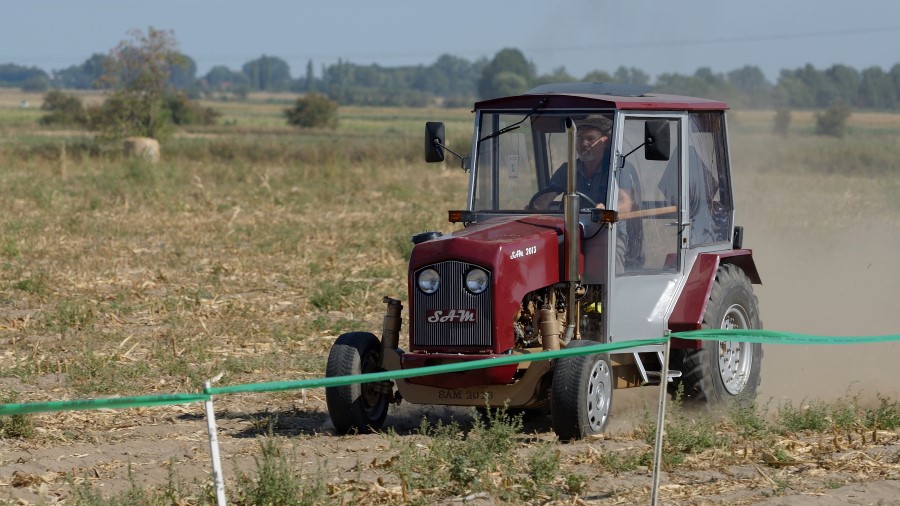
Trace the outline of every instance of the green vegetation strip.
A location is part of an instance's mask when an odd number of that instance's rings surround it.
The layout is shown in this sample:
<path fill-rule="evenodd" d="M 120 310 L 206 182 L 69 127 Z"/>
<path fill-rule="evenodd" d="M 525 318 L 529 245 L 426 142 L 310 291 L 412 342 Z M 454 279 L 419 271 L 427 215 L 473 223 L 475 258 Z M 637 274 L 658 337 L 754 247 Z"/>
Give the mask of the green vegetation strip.
<path fill-rule="evenodd" d="M 882 343 L 900 341 L 900 334 L 877 336 L 818 336 L 777 331 L 750 329 L 705 329 L 692 331 L 671 333 L 671 337 L 694 340 L 711 340 L 734 341 L 771 344 L 811 345 L 864 344 L 868 343 Z"/>
<path fill-rule="evenodd" d="M 61 401 L 55 401 L 39 403 L 6 404 L 0 406 L 0 416 L 4 416 L 42 412 L 71 411 L 99 409 L 115 409 L 156 406 L 197 402 L 209 400 L 206 394 L 189 394 L 178 393 L 169 394 L 123 397 Z"/>
<path fill-rule="evenodd" d="M 224 386 L 206 389 L 205 393 L 210 395 L 245 392 L 257 392 L 341 386 L 454 372 L 514 364 L 533 361 L 545 360 L 607 352 L 641 346 L 665 343 L 666 338 L 651 339 L 602 344 L 562 350 L 513 355 L 402 370 L 314 379 Z"/>

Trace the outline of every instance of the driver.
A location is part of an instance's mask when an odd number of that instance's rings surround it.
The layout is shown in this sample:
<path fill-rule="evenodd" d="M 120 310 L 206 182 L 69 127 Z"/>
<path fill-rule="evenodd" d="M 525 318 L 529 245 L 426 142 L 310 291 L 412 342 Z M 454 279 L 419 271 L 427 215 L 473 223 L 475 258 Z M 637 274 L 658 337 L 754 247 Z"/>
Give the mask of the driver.
<path fill-rule="evenodd" d="M 612 122 L 609 118 L 599 115 L 591 115 L 577 122 L 576 145 L 577 160 L 576 189 L 589 197 L 601 207 L 606 198 L 607 185 L 610 163 L 610 143 L 612 127 Z M 564 163 L 551 177 L 548 186 L 565 190 L 568 176 L 568 164 Z"/>
<path fill-rule="evenodd" d="M 581 120 L 576 120 L 576 152 L 577 156 L 576 191 L 592 199 L 597 208 L 604 209 L 605 205 L 611 160 L 610 152 L 612 120 L 602 115 L 590 115 Z M 620 273 L 630 270 L 640 269 L 644 262 L 644 255 L 642 246 L 643 228 L 640 219 L 627 219 L 620 223 L 617 235 L 616 254 L 616 271 Z M 635 170 L 627 160 L 618 179 L 618 212 L 625 213 L 639 209 L 641 200 L 640 183 Z M 535 200 L 532 205 L 534 209 L 548 209 L 553 201 L 560 193 L 564 193 L 567 185 L 568 162 L 561 165 L 550 178 L 547 188 L 559 189 L 558 193 L 549 192 Z"/>
<path fill-rule="evenodd" d="M 576 154 L 578 155 L 576 181 L 576 190 L 593 200 L 597 208 L 605 208 L 610 162 L 610 146 L 612 122 L 608 117 L 600 115 L 590 115 L 583 119 L 576 121 Z M 561 165 L 550 178 L 547 188 L 559 189 L 558 193 L 549 192 L 535 200 L 532 205 L 534 209 L 549 209 L 552 201 L 560 194 L 566 191 L 568 172 L 568 162 Z M 624 178 L 620 182 L 618 212 L 626 212 L 633 210 L 632 186 L 633 178 Z"/>

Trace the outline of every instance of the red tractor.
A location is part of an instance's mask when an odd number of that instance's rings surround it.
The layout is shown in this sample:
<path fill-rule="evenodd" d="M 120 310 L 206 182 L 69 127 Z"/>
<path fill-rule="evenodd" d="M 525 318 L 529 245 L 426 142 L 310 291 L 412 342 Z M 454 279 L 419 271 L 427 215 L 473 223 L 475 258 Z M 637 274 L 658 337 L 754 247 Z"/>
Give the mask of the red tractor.
<path fill-rule="evenodd" d="M 542 85 L 523 94 L 476 102 L 472 150 L 463 157 L 446 145 L 443 123 L 426 123 L 425 156 L 427 162 L 443 162 L 446 151 L 457 157 L 470 176 L 466 210 L 450 211 L 450 221 L 464 225 L 453 233 L 426 232 L 416 235 L 408 269 L 409 350 L 399 349 L 402 303 L 388 297 L 381 340 L 367 331 L 340 335 L 329 353 L 326 373 L 328 377 L 415 368 L 604 343 L 657 338 L 671 332 L 710 328 L 761 328 L 757 299 L 750 286 L 761 282 L 750 250 L 742 248 L 742 227 L 736 227 L 724 102 L 652 93 L 650 87 L 596 83 L 565 83 Z M 670 390 L 682 384 L 685 400 L 714 406 L 755 396 L 763 354 L 760 344 L 672 339 L 670 369 L 663 371 L 663 345 L 645 345 L 607 354 L 601 353 L 325 389 L 329 414 L 338 433 L 377 431 L 384 423 L 389 405 L 404 400 L 415 404 L 550 409 L 553 429 L 563 441 L 603 432 L 609 419 L 613 390 L 665 382 Z"/>

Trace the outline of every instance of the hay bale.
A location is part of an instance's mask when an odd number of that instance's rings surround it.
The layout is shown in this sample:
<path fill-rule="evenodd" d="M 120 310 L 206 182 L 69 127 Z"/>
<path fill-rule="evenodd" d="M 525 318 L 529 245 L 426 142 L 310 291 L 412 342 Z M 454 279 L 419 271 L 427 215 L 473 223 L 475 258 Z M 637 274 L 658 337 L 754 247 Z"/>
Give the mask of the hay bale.
<path fill-rule="evenodd" d="M 159 142 L 155 139 L 144 137 L 130 137 L 125 139 L 124 144 L 124 154 L 126 158 L 140 158 L 152 163 L 158 162 L 160 158 L 160 149 Z"/>

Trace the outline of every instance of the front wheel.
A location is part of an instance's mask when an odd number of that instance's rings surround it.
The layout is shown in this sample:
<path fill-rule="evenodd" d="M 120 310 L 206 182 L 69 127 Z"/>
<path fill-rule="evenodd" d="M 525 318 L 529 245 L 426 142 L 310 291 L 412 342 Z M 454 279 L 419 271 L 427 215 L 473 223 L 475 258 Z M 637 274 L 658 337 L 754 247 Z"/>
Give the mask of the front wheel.
<path fill-rule="evenodd" d="M 386 419 L 389 402 L 386 384 L 384 382 L 357 384 L 326 388 L 326 403 L 330 417 L 337 433 L 344 434 L 353 432 L 366 433 L 379 430 Z M 340 335 L 329 352 L 326 370 L 326 377 L 332 377 L 370 373 L 379 371 L 381 347 L 379 340 L 371 333 L 363 332 L 353 332 Z"/>
<path fill-rule="evenodd" d="M 608 354 L 597 353 L 593 354 L 558 359 L 554 368 L 551 398 L 551 414 L 553 430 L 561 440 L 568 441 L 603 432 L 608 424 L 611 407 L 614 377 Z M 596 341 L 576 340 L 569 343 L 568 348 L 596 345 Z"/>
<path fill-rule="evenodd" d="M 703 404 L 712 409 L 721 407 L 734 400 L 746 405 L 755 398 L 760 379 L 760 372 L 763 353 L 761 344 L 736 341 L 702 341 L 701 348 L 690 350 L 673 350 L 673 364 L 684 372 L 680 382 L 684 387 L 683 394 L 684 400 L 691 404 Z M 761 329 L 757 297 L 753 294 L 750 279 L 738 266 L 726 264 L 719 267 L 704 315 L 702 327 L 706 329 Z"/>

